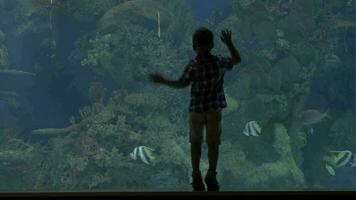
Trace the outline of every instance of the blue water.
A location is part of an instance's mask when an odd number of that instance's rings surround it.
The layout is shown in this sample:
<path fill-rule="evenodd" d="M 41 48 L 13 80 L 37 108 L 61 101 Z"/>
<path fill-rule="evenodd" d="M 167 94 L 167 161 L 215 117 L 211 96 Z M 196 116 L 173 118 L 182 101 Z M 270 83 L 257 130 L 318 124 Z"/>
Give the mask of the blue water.
<path fill-rule="evenodd" d="M 222 11 L 228 8 L 229 8 L 229 0 L 205 0 L 203 4 L 201 1 L 193 0 L 187 0 L 190 6 L 193 10 L 195 14 L 195 17 L 198 22 L 203 22 L 214 10 L 217 11 Z"/>

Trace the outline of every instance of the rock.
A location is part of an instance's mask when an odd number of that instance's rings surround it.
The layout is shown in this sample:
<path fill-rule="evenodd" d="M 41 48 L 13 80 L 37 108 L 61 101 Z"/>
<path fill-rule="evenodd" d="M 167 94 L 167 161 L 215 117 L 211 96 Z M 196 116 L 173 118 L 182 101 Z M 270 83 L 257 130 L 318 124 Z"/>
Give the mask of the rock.
<path fill-rule="evenodd" d="M 245 99 L 249 98 L 249 97 L 251 93 L 251 81 L 250 77 L 240 74 L 242 75 L 238 76 L 238 80 L 230 87 L 229 91 L 239 98 L 240 99 Z"/>
<path fill-rule="evenodd" d="M 295 57 L 291 56 L 289 56 L 285 58 L 276 63 L 272 70 L 271 71 L 276 74 L 277 78 L 279 75 L 281 79 L 281 85 L 279 85 L 279 82 L 276 82 L 275 85 L 278 89 L 279 86 L 282 86 L 286 88 L 290 88 L 292 87 L 292 83 L 298 80 L 299 77 L 296 75 L 300 73 L 301 67 L 298 61 Z"/>
<path fill-rule="evenodd" d="M 291 50 L 291 54 L 294 55 L 303 66 L 308 66 L 313 59 L 313 58 L 316 54 L 317 50 L 311 45 L 307 43 L 302 40 L 302 41 L 295 43 L 294 43 L 290 49 Z"/>
<path fill-rule="evenodd" d="M 253 26 L 254 33 L 258 39 L 259 38 L 262 42 L 263 46 L 267 47 L 268 46 L 273 46 L 276 40 L 277 40 L 277 36 L 275 31 L 276 29 L 275 25 L 270 21 L 262 21 L 255 25 L 251 25 Z"/>
<path fill-rule="evenodd" d="M 33 86 L 36 74 L 28 72 L 16 70 L 0 70 L 0 90 L 17 91 L 23 91 L 30 88 Z"/>
<path fill-rule="evenodd" d="M 31 133 L 35 135 L 59 135 L 68 133 L 69 130 L 66 128 L 47 128 L 45 129 L 37 129 L 32 131 Z"/>
<path fill-rule="evenodd" d="M 227 104 L 227 108 L 225 109 L 224 110 L 223 115 L 226 115 L 235 111 L 240 107 L 239 101 L 236 99 L 232 97 L 225 92 L 225 95 Z"/>
<path fill-rule="evenodd" d="M 0 69 L 6 68 L 6 67 L 8 63 L 8 53 L 7 49 L 3 44 L 2 46 L 0 41 Z M 1 37 L 1 33 L 0 32 L 0 37 Z M 0 39 L 1 41 L 1 38 Z"/>
<path fill-rule="evenodd" d="M 154 24 L 154 28 L 156 29 L 157 19 L 157 14 L 159 10 L 161 18 L 161 29 L 165 29 L 169 22 L 169 18 L 174 16 L 163 7 L 161 1 L 147 0 L 136 0 L 134 1 L 129 1 L 122 3 L 107 11 L 104 15 L 100 20 L 99 24 L 99 28 L 100 32 L 104 33 L 113 31 L 117 28 L 114 28 L 125 23 L 135 24 L 145 26 Z"/>
<path fill-rule="evenodd" d="M 1 29 L 0 30 L 0 44 L 4 42 L 5 40 L 5 35 Z"/>
<path fill-rule="evenodd" d="M 282 72 L 278 70 L 279 69 L 275 67 L 268 73 L 267 80 L 268 78 L 267 85 L 272 91 L 277 93 L 280 92 L 282 84 L 283 78 Z"/>

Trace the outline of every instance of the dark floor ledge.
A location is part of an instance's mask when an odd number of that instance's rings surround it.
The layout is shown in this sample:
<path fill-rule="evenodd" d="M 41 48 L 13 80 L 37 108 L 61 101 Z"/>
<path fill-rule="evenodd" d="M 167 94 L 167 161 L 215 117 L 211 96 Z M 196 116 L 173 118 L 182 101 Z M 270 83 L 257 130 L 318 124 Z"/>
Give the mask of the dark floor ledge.
<path fill-rule="evenodd" d="M 127 192 L 0 192 L 0 197 L 100 197 L 116 197 L 125 196 L 125 197 L 136 196 L 197 196 L 243 196 L 247 197 L 252 196 L 256 197 L 261 196 L 340 196 L 351 195 L 356 197 L 356 189 L 353 191 L 250 191 L 246 192 L 236 191 L 207 192 L 187 192 L 189 191 L 179 192 L 175 191 L 171 192 L 139 192 L 135 191 Z"/>

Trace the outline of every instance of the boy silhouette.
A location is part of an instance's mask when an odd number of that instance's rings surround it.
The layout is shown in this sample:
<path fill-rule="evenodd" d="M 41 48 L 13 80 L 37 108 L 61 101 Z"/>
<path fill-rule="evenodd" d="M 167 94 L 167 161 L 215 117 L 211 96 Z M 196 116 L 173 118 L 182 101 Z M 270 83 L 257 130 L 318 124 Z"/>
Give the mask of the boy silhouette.
<path fill-rule="evenodd" d="M 200 168 L 201 148 L 203 140 L 203 136 L 204 126 L 206 129 L 206 142 L 208 146 L 208 152 L 209 168 L 205 177 L 205 181 L 208 191 L 219 191 L 219 185 L 216 177 L 216 173 L 219 151 L 221 128 L 221 110 L 227 106 L 223 88 L 224 80 L 224 72 L 232 70 L 233 66 L 241 62 L 241 58 L 239 53 L 232 43 L 231 34 L 231 30 L 223 30 L 220 38 L 230 51 L 231 58 L 211 55 L 211 50 L 214 46 L 214 37 L 212 32 L 205 27 L 201 27 L 194 32 L 193 39 L 193 48 L 197 54 L 196 58 L 190 61 L 186 67 L 182 76 L 177 80 L 169 80 L 164 78 L 158 74 L 150 74 L 150 80 L 155 83 L 166 85 L 173 88 L 180 89 L 185 88 L 192 83 L 191 92 L 191 98 L 189 110 L 190 114 L 190 132 L 191 154 L 191 162 L 193 170 L 192 175 L 193 180 L 192 185 L 194 191 L 205 191 L 205 186 L 202 180 Z"/>

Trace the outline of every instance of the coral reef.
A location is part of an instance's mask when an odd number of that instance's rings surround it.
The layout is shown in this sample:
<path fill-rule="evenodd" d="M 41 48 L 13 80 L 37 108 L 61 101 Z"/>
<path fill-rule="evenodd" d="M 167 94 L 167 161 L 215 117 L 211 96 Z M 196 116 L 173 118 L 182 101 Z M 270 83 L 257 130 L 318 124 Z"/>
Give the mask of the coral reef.
<path fill-rule="evenodd" d="M 54 4 L 57 10 L 57 11 L 74 20 L 76 20 L 82 23 L 90 23 L 98 18 L 99 18 L 109 9 L 121 3 L 128 1 L 129 0 L 101 0 L 103 1 L 86 0 L 78 1 L 74 2 L 69 0 L 62 0 L 58 1 L 54 0 Z"/>
<path fill-rule="evenodd" d="M 0 180 L 12 180 L 7 184 L 0 181 L 0 189 L 74 191 L 158 189 L 162 190 L 176 188 L 190 190 L 190 157 L 188 112 L 189 90 L 179 93 L 164 87 L 155 87 L 147 83 L 147 75 L 151 72 L 158 71 L 169 77 L 179 77 L 191 54 L 191 35 L 196 25 L 193 13 L 185 1 L 167 0 L 84 0 L 78 1 L 64 0 L 51 2 L 34 0 L 17 1 L 13 4 L 0 0 L 0 10 L 6 9 L 9 19 L 1 21 L 0 42 L 0 103 L 5 102 L 19 111 L 17 98 L 30 87 L 33 80 L 42 77 L 19 67 L 12 67 L 11 52 L 5 47 L 5 42 L 36 35 L 51 35 L 34 41 L 38 60 L 32 61 L 38 66 L 48 66 L 39 71 L 61 68 L 63 73 L 77 71 L 54 59 L 61 48 L 69 54 L 72 61 L 89 69 L 94 74 L 113 82 L 114 91 L 105 88 L 105 84 L 96 79 L 91 83 L 87 95 L 88 105 L 80 107 L 77 113 L 68 119 L 68 125 L 58 128 L 40 128 L 32 131 L 28 138 L 37 137 L 46 138 L 45 142 L 27 139 L 17 134 L 23 130 L 0 126 Z M 309 135 L 306 128 L 297 121 L 296 114 L 310 106 L 310 98 L 320 92 L 329 105 L 344 105 L 345 110 L 351 106 L 349 94 L 352 88 L 353 70 L 354 62 L 350 53 L 350 46 L 341 44 L 342 37 L 355 25 L 344 12 L 336 15 L 334 11 L 344 6 L 345 2 L 317 0 L 290 0 L 268 1 L 243 0 L 230 2 L 233 8 L 232 13 L 223 20 L 218 19 L 219 14 L 213 14 L 205 24 L 216 34 L 228 26 L 233 32 L 233 40 L 241 52 L 243 62 L 226 77 L 226 96 L 228 107 L 224 110 L 222 142 L 218 173 L 222 186 L 234 189 L 297 189 L 313 186 L 321 188 L 325 187 L 322 155 L 325 149 L 355 148 L 354 123 L 355 116 L 351 112 L 342 113 L 331 106 L 330 110 L 335 116 L 330 122 L 313 127 L 318 134 Z M 70 18 L 78 29 L 92 25 L 88 32 L 75 31 L 75 36 L 69 38 L 76 40 L 72 52 L 65 48 L 67 32 L 54 32 L 65 18 Z M 155 149 L 156 159 L 150 166 L 130 159 L 129 154 L 136 146 L 144 145 Z M 250 120 L 257 120 L 262 127 L 262 134 L 256 138 L 247 137 L 242 134 L 243 126 Z M 214 53 L 227 55 L 226 47 L 216 40 Z M 161 36 L 157 35 L 157 11 L 161 16 Z M 207 158 L 203 155 L 201 168 L 205 171 L 208 167 Z M 336 85 L 324 86 L 334 77 L 337 71 Z M 319 91 L 317 85 L 328 89 Z"/>
<path fill-rule="evenodd" d="M 254 164 L 254 162 L 248 159 L 243 151 L 231 151 L 232 147 L 230 143 L 226 141 L 223 144 L 221 152 L 221 164 L 220 171 L 224 174 L 230 172 L 233 176 L 232 180 L 239 180 L 241 183 L 234 183 L 240 187 L 253 188 L 268 188 L 283 187 L 283 189 L 288 189 L 304 187 L 305 183 L 303 172 L 301 170 L 297 165 L 292 153 L 291 143 L 290 138 L 284 125 L 275 123 L 273 132 L 274 136 L 274 140 L 273 147 L 279 158 L 273 161 L 266 162 L 259 165 Z"/>
<path fill-rule="evenodd" d="M 144 0 L 136 0 L 134 1 L 127 1 L 116 6 L 112 8 L 104 14 L 99 25 L 101 30 L 109 30 L 113 29 L 112 26 L 116 26 L 124 22 L 130 24 L 146 24 L 150 21 L 154 22 L 157 21 L 157 12 L 160 12 L 163 20 L 161 22 L 162 27 L 166 27 L 170 17 L 173 17 L 167 8 L 164 8 L 162 1 Z M 117 21 L 118 18 L 120 18 L 120 22 Z"/>
<path fill-rule="evenodd" d="M 2 44 L 0 47 L 0 69 L 6 69 L 6 68 L 8 64 L 8 52 L 6 48 L 6 46 L 5 48 Z"/>
<path fill-rule="evenodd" d="M 355 124 L 354 122 L 356 118 L 356 117 L 353 113 L 349 112 L 344 114 L 338 118 L 334 121 L 330 128 L 329 137 L 334 141 L 332 147 L 332 148 L 337 149 L 343 148 L 344 149 L 349 149 L 351 150 L 356 148 L 356 138 L 354 132 L 355 128 Z"/>
<path fill-rule="evenodd" d="M 183 67 L 187 63 L 180 59 L 183 54 L 185 57 L 188 48 L 187 37 L 192 29 L 193 24 L 193 16 L 189 14 L 189 10 L 184 2 L 170 1 L 144 1 L 138 0 L 125 2 L 114 7 L 106 12 L 101 19 L 99 23 L 99 27 L 95 37 L 91 37 L 89 45 L 82 45 L 78 43 L 78 51 L 87 53 L 85 57 L 80 57 L 82 65 L 89 67 L 98 73 L 109 77 L 119 85 L 124 88 L 133 87 L 132 82 L 136 82 L 137 88 L 147 87 L 144 81 L 149 72 L 156 70 L 163 71 L 170 74 L 175 74 L 181 71 L 178 67 Z M 158 10 L 161 14 L 162 37 L 158 38 L 156 32 L 156 25 L 146 25 L 155 23 L 156 17 Z M 178 35 L 173 31 L 180 29 L 186 31 Z M 182 16 L 181 18 L 172 15 L 172 11 Z M 130 16 L 128 20 L 134 20 L 134 22 L 128 22 L 124 19 Z M 122 20 L 116 21 L 117 17 L 122 17 Z M 132 71 L 132 66 L 135 66 L 136 70 Z M 171 67 L 173 62 L 177 67 Z M 125 12 L 134 13 L 131 15 Z"/>
<path fill-rule="evenodd" d="M 5 34 L 0 28 L 0 70 L 2 69 L 6 69 L 8 64 L 8 52 L 6 47 L 3 43 L 5 42 Z"/>
<path fill-rule="evenodd" d="M 144 109 L 149 104 L 160 101 L 155 95 L 149 93 L 131 94 L 119 91 L 114 91 L 107 102 L 103 104 L 103 109 L 99 112 L 93 112 L 90 110 L 78 121 L 73 121 L 72 125 L 63 129 L 54 129 L 56 128 L 33 130 L 33 134 L 55 135 L 50 146 L 49 157 L 67 155 L 65 163 L 46 169 L 58 174 L 51 178 L 53 182 L 53 187 L 63 187 L 69 189 L 79 188 L 88 189 L 99 189 L 105 186 L 111 187 L 111 184 L 116 183 L 125 188 L 133 188 L 142 187 L 150 185 L 159 188 L 156 182 L 151 182 L 155 179 L 149 178 L 149 174 L 154 173 L 158 173 L 162 170 L 167 170 L 167 166 L 171 166 L 170 173 L 177 170 L 183 172 L 188 169 L 189 163 L 188 148 L 181 145 L 187 140 L 180 137 L 178 127 L 165 118 L 160 117 L 159 113 L 145 112 L 141 112 L 141 116 L 137 114 L 134 110 L 139 109 Z M 137 163 L 129 158 L 129 153 L 136 145 L 146 145 L 152 147 L 159 153 L 158 158 L 153 164 L 154 168 Z M 90 89 L 93 93 L 94 88 L 101 88 L 99 83 L 94 83 Z M 170 183 L 171 179 L 166 179 L 167 183 L 161 183 L 168 187 L 172 187 Z M 55 183 L 54 180 L 57 175 L 62 182 Z M 141 175 L 137 177 L 137 171 L 142 171 Z M 79 144 L 75 147 L 71 145 L 75 143 Z M 98 91 L 105 91 L 104 87 Z M 99 96 L 105 95 L 102 92 Z M 187 178 L 187 175 L 180 178 Z M 177 176 L 181 176 L 178 172 Z M 184 184 L 183 180 L 180 184 Z M 80 140 L 81 142 L 74 142 Z"/>

